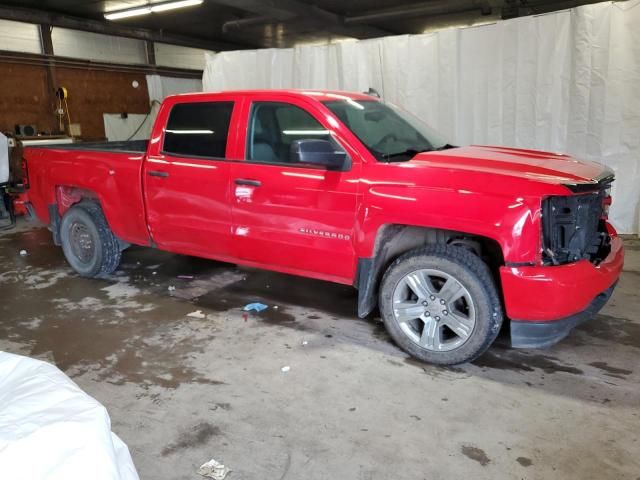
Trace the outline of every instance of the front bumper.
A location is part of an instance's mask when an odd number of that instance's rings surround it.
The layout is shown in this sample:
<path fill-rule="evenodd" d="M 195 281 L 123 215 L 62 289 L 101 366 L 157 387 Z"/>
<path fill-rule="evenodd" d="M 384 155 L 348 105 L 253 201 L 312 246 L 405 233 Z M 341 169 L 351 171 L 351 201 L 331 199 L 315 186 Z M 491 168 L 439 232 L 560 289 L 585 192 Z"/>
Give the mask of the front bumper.
<path fill-rule="evenodd" d="M 596 296 L 586 309 L 578 313 L 562 319 L 553 321 L 541 322 L 511 320 L 510 326 L 511 332 L 511 345 L 515 348 L 546 348 L 558 342 L 566 337 L 572 329 L 594 316 L 606 304 L 612 293 L 616 285 L 615 283 L 605 291 Z"/>
<path fill-rule="evenodd" d="M 511 319 L 511 329 L 512 345 L 516 347 L 543 347 L 548 346 L 564 338 L 572 328 L 597 313 L 607 302 L 622 271 L 624 258 L 622 241 L 612 229 L 611 250 L 608 256 L 597 266 L 586 260 L 558 266 L 541 266 L 501 267 L 500 273 L 507 317 Z"/>
<path fill-rule="evenodd" d="M 574 263 L 556 266 L 539 266 L 501 267 L 500 273 L 507 317 L 521 321 L 557 321 L 578 313 L 586 309 L 596 296 L 608 289 L 617 281 L 622 271 L 624 255 L 622 241 L 618 236 L 612 236 L 611 253 L 597 266 L 585 259 Z"/>

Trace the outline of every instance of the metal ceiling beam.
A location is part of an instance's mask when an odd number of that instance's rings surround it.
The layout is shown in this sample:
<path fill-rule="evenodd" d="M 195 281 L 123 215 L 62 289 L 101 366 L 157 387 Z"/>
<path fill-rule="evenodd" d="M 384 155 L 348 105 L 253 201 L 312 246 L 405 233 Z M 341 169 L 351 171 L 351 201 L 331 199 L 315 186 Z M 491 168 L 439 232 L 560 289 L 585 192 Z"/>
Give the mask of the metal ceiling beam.
<path fill-rule="evenodd" d="M 43 55 L 44 54 L 47 58 L 46 65 L 46 80 L 47 86 L 44 100 L 49 104 L 48 116 L 53 126 L 54 124 L 54 133 L 60 133 L 57 120 L 56 107 L 55 95 L 57 74 L 56 73 L 55 63 L 52 58 L 53 56 L 53 46 L 51 34 L 51 26 L 46 24 L 40 24 L 38 25 Z"/>
<path fill-rule="evenodd" d="M 285 21 L 290 18 L 282 19 L 274 19 L 274 18 L 262 15 L 257 16 L 252 16 L 250 17 L 227 21 L 222 25 L 222 29 L 223 33 L 229 33 L 234 31 L 258 26 L 262 26 L 266 24 L 277 22 Z M 295 17 L 292 14 L 290 17 L 291 18 Z"/>
<path fill-rule="evenodd" d="M 522 0 L 505 0 L 504 5 L 501 10 L 502 14 L 502 19 L 507 19 L 530 15 L 544 14 L 578 7 L 586 5 L 600 2 L 600 0 L 527 0 L 526 2 Z"/>
<path fill-rule="evenodd" d="M 358 38 L 373 38 L 388 35 L 389 32 L 378 28 L 365 25 L 346 25 L 344 17 L 316 6 L 303 3 L 297 0 L 212 0 L 214 3 L 250 12 L 261 17 L 262 23 L 268 23 L 272 21 L 290 21 L 294 18 L 300 18 L 307 23 L 312 22 L 327 31 L 335 34 Z M 254 26 L 261 22 L 257 19 L 246 19 L 250 26 Z M 226 28 L 241 26 L 241 21 L 233 21 Z"/>
<path fill-rule="evenodd" d="M 491 5 L 488 0 L 438 0 L 381 9 L 368 11 L 355 15 L 350 15 L 345 17 L 345 24 L 350 25 L 417 17 L 439 15 L 457 13 L 468 11 L 477 11 L 481 14 L 486 15 L 491 13 Z"/>
<path fill-rule="evenodd" d="M 129 64 L 118 64 L 65 57 L 19 52 L 15 52 L 0 50 L 0 62 L 39 66 L 46 67 L 52 64 L 55 68 L 92 70 L 152 74 L 158 74 L 172 77 L 191 78 L 202 79 L 202 70 L 197 70 L 149 65 Z"/>
<path fill-rule="evenodd" d="M 0 18 L 4 19 L 37 24 L 46 24 L 54 26 L 104 34 L 172 44 L 216 51 L 249 48 L 249 45 L 219 41 L 212 41 L 204 39 L 172 34 L 140 28 L 131 27 L 114 23 L 100 21 L 40 10 L 0 5 Z"/>

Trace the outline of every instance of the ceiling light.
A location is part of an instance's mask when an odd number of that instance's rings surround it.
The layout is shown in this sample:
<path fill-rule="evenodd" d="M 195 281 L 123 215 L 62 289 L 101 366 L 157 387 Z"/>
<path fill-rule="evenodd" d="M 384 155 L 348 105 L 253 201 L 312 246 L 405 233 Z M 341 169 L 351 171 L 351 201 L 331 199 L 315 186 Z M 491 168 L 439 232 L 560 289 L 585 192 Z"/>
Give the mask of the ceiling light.
<path fill-rule="evenodd" d="M 147 6 L 124 10 L 105 13 L 104 16 L 107 20 L 114 20 L 153 13 L 160 12 L 202 4 L 204 0 L 179 0 L 177 1 L 169 2 L 147 5 Z"/>
<path fill-rule="evenodd" d="M 151 9 L 148 7 L 144 7 L 142 8 L 138 8 L 116 12 L 112 12 L 104 15 L 106 19 L 110 20 L 114 20 L 119 19 L 136 16 L 143 15 L 151 13 Z"/>
<path fill-rule="evenodd" d="M 204 0 L 181 0 L 178 1 L 153 5 L 151 7 L 152 12 L 160 12 L 174 9 L 187 7 L 202 4 Z"/>

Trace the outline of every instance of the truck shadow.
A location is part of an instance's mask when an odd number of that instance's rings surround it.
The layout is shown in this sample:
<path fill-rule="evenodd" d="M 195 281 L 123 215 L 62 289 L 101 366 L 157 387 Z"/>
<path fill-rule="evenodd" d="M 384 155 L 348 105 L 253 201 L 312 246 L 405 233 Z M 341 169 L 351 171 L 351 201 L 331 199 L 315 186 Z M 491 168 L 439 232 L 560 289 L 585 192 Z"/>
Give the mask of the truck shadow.
<path fill-rule="evenodd" d="M 324 335 L 327 349 L 340 344 L 355 345 L 377 351 L 385 355 L 389 363 L 400 367 L 417 369 L 417 373 L 455 381 L 464 381 L 470 378 L 480 378 L 501 384 L 534 389 L 595 403 L 621 403 L 627 405 L 640 403 L 640 394 L 630 396 L 622 393 L 637 381 L 635 373 L 623 366 L 635 365 L 640 359 L 640 324 L 627 319 L 602 314 L 573 331 L 569 337 L 554 347 L 544 350 L 522 350 L 509 348 L 508 328 L 503 329 L 500 336 L 488 351 L 472 363 L 453 367 L 439 367 L 425 364 L 410 358 L 393 344 L 382 323 L 376 314 L 364 320 L 357 317 L 357 290 L 347 286 L 272 272 L 244 268 L 197 259 L 177 258 L 172 259 L 173 265 L 166 273 L 173 275 L 186 271 L 218 276 L 230 273 L 235 275 L 234 280 L 214 286 L 203 294 L 188 299 L 200 308 L 212 311 L 238 312 L 244 304 L 258 301 L 270 306 L 267 310 L 258 314 L 250 314 L 258 325 L 284 327 Z"/>
<path fill-rule="evenodd" d="M 183 310 L 198 308 L 207 316 L 222 312 L 227 316 L 237 317 L 250 316 L 250 327 L 284 327 L 312 333 L 323 339 L 323 347 L 328 349 L 341 344 L 355 345 L 380 352 L 392 366 L 415 369 L 416 374 L 448 379 L 455 382 L 478 378 L 506 385 L 536 389 L 589 402 L 634 405 L 640 404 L 640 395 L 634 386 L 639 380 L 629 365 L 637 365 L 640 358 L 640 324 L 630 319 L 604 314 L 578 328 L 564 341 L 548 350 L 515 350 L 508 347 L 508 340 L 503 334 L 489 350 L 473 363 L 446 368 L 423 364 L 412 359 L 394 345 L 378 318 L 358 319 L 357 314 L 357 291 L 351 287 L 266 271 L 243 268 L 228 264 L 137 247 L 125 251 L 120 269 L 112 278 L 105 280 L 86 280 L 78 278 L 67 266 L 59 248 L 53 246 L 45 228 L 0 235 L 0 264 L 3 268 L 3 281 L 15 284 L 16 290 L 22 282 L 44 282 L 39 292 L 41 302 L 53 301 L 70 287 L 82 290 L 82 295 L 93 296 L 106 285 L 128 285 L 138 290 L 146 302 L 155 302 L 164 309 Z M 265 312 L 245 314 L 241 308 L 251 302 L 260 302 L 270 306 Z M 637 275 L 628 275 L 620 282 L 637 282 Z M 28 343 L 32 330 L 24 329 L 21 334 Z M 152 329 L 157 319 L 150 317 L 146 328 Z M 22 249 L 27 250 L 27 256 L 21 257 L 16 254 Z M 26 318 L 27 309 L 23 307 L 22 316 Z M 131 335 L 135 334 L 135 327 L 131 325 Z"/>

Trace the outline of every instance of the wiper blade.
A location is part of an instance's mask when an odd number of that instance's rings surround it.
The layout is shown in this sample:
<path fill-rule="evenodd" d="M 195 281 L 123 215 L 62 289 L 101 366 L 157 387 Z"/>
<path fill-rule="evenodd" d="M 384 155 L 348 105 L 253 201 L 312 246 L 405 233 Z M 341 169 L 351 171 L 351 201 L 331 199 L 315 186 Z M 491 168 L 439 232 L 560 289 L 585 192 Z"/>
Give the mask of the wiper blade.
<path fill-rule="evenodd" d="M 382 158 L 386 160 L 403 156 L 408 156 L 412 158 L 414 156 L 420 153 L 431 151 L 431 149 L 425 149 L 421 150 L 413 149 L 408 149 L 404 151 L 386 154 L 382 154 Z"/>
<path fill-rule="evenodd" d="M 456 146 L 448 143 L 434 150 L 438 151 L 447 150 L 445 149 L 459 148 Z"/>

